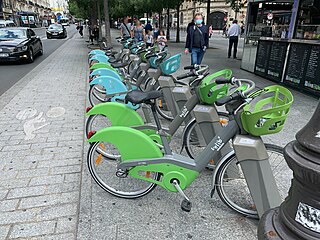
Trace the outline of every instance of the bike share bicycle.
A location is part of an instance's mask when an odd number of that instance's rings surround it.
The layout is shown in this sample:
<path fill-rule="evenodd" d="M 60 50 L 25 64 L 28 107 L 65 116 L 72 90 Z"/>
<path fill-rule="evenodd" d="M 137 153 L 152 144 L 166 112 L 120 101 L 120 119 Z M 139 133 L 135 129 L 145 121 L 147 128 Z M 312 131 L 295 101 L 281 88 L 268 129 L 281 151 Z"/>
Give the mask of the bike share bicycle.
<path fill-rule="evenodd" d="M 160 185 L 169 191 L 178 192 L 183 196 L 182 209 L 189 212 L 192 205 L 182 190 L 187 188 L 212 159 L 216 159 L 223 147 L 231 140 L 235 153 L 230 152 L 221 159 L 215 169 L 213 181 L 219 194 L 223 196 L 225 170 L 230 163 L 231 156 L 235 154 L 239 165 L 246 179 L 252 197 L 258 211 L 248 211 L 248 209 L 233 207 L 237 212 L 253 217 L 260 216 L 268 209 L 278 205 L 281 201 L 270 166 L 266 149 L 260 137 L 262 135 L 275 133 L 281 131 L 293 99 L 291 93 L 286 89 L 280 86 L 271 86 L 250 94 L 255 85 L 251 80 L 241 80 L 251 85 L 247 90 L 237 92 L 216 102 L 220 105 L 225 104 L 230 115 L 229 123 L 215 136 L 204 150 L 194 159 L 188 158 L 181 155 L 172 153 L 167 137 L 162 128 L 158 117 L 156 113 L 155 100 L 160 97 L 161 93 L 155 91 L 133 95 L 129 93 L 125 99 L 135 104 L 145 103 L 150 104 L 158 129 L 163 146 L 162 151 L 152 139 L 142 132 L 136 129 L 120 126 L 114 126 L 101 130 L 92 136 L 88 141 L 94 143 L 88 151 L 88 164 L 91 175 L 101 188 L 118 197 L 129 198 L 140 197 L 150 192 L 156 185 Z M 102 142 L 108 142 L 114 144 L 119 150 L 121 157 L 117 166 L 117 161 L 103 160 L 96 150 Z M 259 96 L 263 99 L 255 102 Z M 120 186 L 110 186 L 113 184 L 120 184 Z M 112 178 L 105 180 L 106 176 Z M 229 201 L 226 197 L 223 201 Z M 102 171 L 97 169 L 102 167 Z"/>

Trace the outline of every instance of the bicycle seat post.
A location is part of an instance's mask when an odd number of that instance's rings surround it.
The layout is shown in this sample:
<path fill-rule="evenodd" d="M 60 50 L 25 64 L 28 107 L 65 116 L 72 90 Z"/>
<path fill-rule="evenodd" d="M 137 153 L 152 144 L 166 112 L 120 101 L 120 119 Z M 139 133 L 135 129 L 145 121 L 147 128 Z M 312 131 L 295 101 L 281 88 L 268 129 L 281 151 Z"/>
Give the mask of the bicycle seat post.
<path fill-rule="evenodd" d="M 157 127 L 158 132 L 162 141 L 165 153 L 165 154 L 170 155 L 172 155 L 172 152 L 167 139 L 167 133 L 164 131 L 163 131 L 160 120 L 157 113 L 156 106 L 156 101 L 154 100 L 152 101 L 149 102 L 149 103 L 151 106 L 152 113 Z"/>

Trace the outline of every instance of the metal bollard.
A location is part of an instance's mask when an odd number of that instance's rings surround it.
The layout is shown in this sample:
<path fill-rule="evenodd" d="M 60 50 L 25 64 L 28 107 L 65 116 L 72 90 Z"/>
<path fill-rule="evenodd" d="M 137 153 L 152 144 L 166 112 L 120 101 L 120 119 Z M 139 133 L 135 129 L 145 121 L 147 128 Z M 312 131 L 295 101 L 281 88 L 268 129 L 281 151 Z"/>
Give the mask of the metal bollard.
<path fill-rule="evenodd" d="M 294 174 L 288 196 L 282 204 L 277 208 L 272 209 L 266 212 L 261 219 L 258 229 L 258 240 L 266 239 L 275 240 L 279 239 L 284 240 L 316 240 L 320 239 L 320 100 L 319 102 L 316 111 L 307 125 L 296 134 L 296 140 L 289 143 L 285 148 L 284 154 L 287 164 L 292 170 Z"/>

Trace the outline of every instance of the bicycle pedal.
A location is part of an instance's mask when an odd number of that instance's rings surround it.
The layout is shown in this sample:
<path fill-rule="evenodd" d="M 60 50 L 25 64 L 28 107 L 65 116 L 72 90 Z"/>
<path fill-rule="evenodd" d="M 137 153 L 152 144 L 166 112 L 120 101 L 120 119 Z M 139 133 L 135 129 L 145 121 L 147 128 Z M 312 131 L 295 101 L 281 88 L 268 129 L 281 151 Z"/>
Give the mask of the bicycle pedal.
<path fill-rule="evenodd" d="M 190 212 L 192 207 L 192 203 L 189 201 L 185 199 L 184 199 L 181 204 L 181 209 L 186 212 Z"/>

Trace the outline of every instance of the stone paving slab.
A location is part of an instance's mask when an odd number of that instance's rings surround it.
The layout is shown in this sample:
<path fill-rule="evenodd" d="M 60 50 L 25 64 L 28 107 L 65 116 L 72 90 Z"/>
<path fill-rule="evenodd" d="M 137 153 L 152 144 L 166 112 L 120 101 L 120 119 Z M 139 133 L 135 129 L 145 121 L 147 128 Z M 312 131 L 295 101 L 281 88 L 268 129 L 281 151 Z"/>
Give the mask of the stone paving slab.
<path fill-rule="evenodd" d="M 87 70 L 87 51 L 83 40 L 76 36 L 60 47 L 4 94 L 0 99 L 0 239 L 75 239 L 78 219 L 80 181 L 82 166 L 83 136 L 85 97 L 85 86 L 84 81 Z"/>

